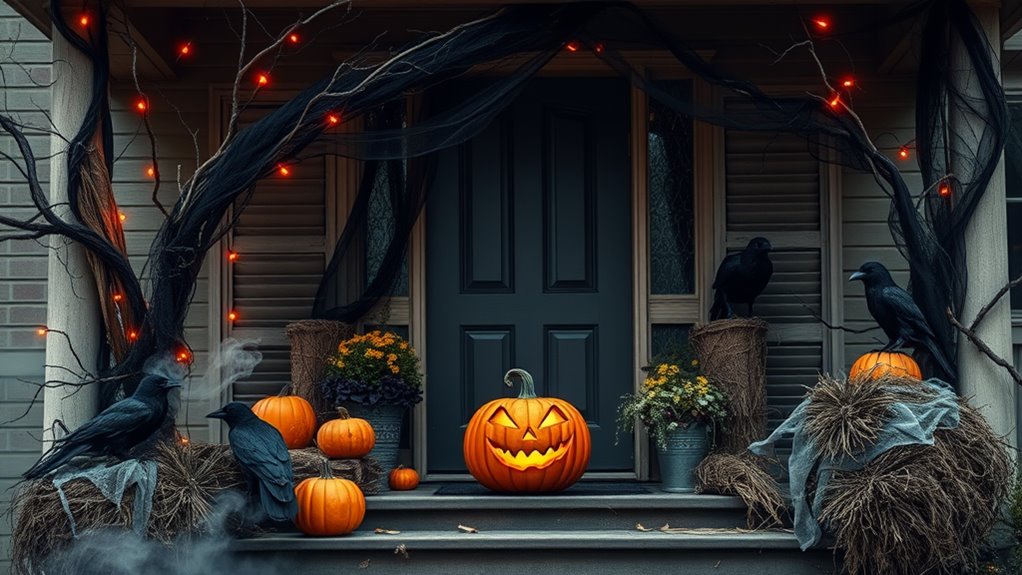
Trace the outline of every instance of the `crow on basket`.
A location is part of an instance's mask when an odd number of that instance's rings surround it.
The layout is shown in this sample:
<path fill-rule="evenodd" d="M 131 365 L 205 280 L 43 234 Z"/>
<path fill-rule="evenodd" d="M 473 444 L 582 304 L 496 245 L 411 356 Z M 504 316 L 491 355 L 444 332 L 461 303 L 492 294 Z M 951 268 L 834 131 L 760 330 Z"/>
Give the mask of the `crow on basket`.
<path fill-rule="evenodd" d="M 890 351 L 907 345 L 925 348 L 943 371 L 942 378 L 948 381 L 953 381 L 955 372 L 936 339 L 933 331 L 927 322 L 920 309 L 908 292 L 897 285 L 884 265 L 875 261 L 868 261 L 849 277 L 849 281 L 861 280 L 864 284 L 867 307 L 871 315 L 889 338 L 889 342 L 881 351 Z"/>
<path fill-rule="evenodd" d="M 722 260 L 717 270 L 712 287 L 715 291 L 714 299 L 710 312 L 710 319 L 714 320 L 734 317 L 733 303 L 747 303 L 749 316 L 753 316 L 753 302 L 763 292 L 773 273 L 773 265 L 769 257 L 772 246 L 766 238 L 754 237 L 742 252 L 729 255 Z"/>
<path fill-rule="evenodd" d="M 156 375 L 148 375 L 140 382 L 133 395 L 110 406 L 71 433 L 55 440 L 52 448 L 22 476 L 27 479 L 36 479 L 46 475 L 69 462 L 76 456 L 103 456 L 114 455 L 122 459 L 128 458 L 131 449 L 142 443 L 159 430 L 166 418 L 169 410 L 167 395 L 170 390 L 181 385 L 179 381 L 172 381 Z"/>
<path fill-rule="evenodd" d="M 261 504 L 262 509 L 272 521 L 292 521 L 297 514 L 298 504 L 295 496 L 292 463 L 288 449 L 278 430 L 255 415 L 247 405 L 235 401 L 206 416 L 226 421 L 230 429 L 228 436 L 232 451 L 244 473 L 248 484 L 250 496 Z"/>

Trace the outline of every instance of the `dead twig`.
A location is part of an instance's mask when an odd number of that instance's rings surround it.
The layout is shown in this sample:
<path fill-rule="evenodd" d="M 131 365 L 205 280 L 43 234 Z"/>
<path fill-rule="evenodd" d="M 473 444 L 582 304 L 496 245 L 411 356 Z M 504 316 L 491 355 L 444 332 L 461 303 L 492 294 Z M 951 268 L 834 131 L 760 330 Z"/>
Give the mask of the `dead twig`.
<path fill-rule="evenodd" d="M 974 345 L 992 361 L 996 364 L 1004 368 L 1018 385 L 1022 386 L 1022 376 L 1014 366 L 991 349 L 988 344 L 979 337 L 972 328 L 965 327 L 954 315 L 949 307 L 947 309 L 947 315 L 951 324 L 960 332 L 966 336 Z"/>

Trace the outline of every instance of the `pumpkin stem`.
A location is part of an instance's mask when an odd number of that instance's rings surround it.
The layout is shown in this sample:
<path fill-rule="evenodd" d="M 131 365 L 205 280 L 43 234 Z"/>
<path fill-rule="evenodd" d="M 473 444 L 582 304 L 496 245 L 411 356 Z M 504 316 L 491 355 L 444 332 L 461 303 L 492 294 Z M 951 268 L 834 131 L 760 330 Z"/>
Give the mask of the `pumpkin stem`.
<path fill-rule="evenodd" d="M 330 467 L 330 462 L 328 458 L 324 457 L 321 460 L 322 471 L 321 474 L 321 478 L 328 479 L 333 479 L 332 469 Z"/>
<path fill-rule="evenodd" d="M 337 406 L 337 410 L 339 414 L 339 418 L 343 420 L 344 419 L 349 419 L 350 415 L 348 411 L 345 407 L 341 406 Z"/>
<path fill-rule="evenodd" d="M 518 368 L 512 368 L 504 375 L 504 383 L 509 387 L 513 388 L 512 375 L 517 375 L 522 383 L 522 388 L 518 398 L 523 399 L 537 398 L 534 383 L 532 376 L 526 370 Z"/>

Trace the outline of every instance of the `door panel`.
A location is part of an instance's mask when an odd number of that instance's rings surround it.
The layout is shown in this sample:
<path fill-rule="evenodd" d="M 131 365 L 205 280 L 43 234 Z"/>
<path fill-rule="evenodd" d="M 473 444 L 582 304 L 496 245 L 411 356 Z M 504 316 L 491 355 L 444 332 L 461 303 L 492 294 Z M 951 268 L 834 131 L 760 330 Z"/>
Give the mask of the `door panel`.
<path fill-rule="evenodd" d="M 593 437 L 592 471 L 631 471 L 634 467 L 632 442 L 627 437 L 614 446 L 617 398 L 632 390 L 631 198 L 628 147 L 628 84 L 618 79 L 535 79 L 502 117 L 472 141 L 441 154 L 436 182 L 427 203 L 428 464 L 430 473 L 464 472 L 461 446 L 465 426 L 476 409 L 486 401 L 513 393 L 502 385 L 502 376 L 511 366 L 524 368 L 535 376 L 538 393 L 568 399 L 585 415 Z"/>

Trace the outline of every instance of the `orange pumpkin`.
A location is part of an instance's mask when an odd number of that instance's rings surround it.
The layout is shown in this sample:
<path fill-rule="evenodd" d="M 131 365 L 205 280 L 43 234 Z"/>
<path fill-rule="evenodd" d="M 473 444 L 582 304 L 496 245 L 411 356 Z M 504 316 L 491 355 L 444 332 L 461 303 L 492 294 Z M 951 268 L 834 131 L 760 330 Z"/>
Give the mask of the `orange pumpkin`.
<path fill-rule="evenodd" d="M 859 357 L 852 365 L 849 376 L 849 380 L 854 380 L 862 378 L 868 378 L 875 380 L 887 375 L 918 380 L 923 378 L 921 369 L 911 356 L 902 353 L 878 351 L 867 353 Z"/>
<path fill-rule="evenodd" d="M 519 376 L 522 382 L 522 390 L 517 398 L 500 398 L 487 403 L 477 410 L 469 422 L 464 436 L 463 447 L 464 458 L 469 471 L 481 484 L 492 490 L 507 492 L 546 492 L 563 490 L 578 480 L 585 471 L 590 457 L 591 441 L 587 423 L 578 410 L 568 402 L 557 398 L 536 397 L 532 376 L 527 372 L 518 368 L 508 371 L 504 378 L 505 384 L 511 387 L 513 374 Z"/>
<path fill-rule="evenodd" d="M 295 491 L 299 509 L 295 521 L 296 526 L 305 534 L 319 536 L 336 536 L 350 533 L 359 527 L 365 516 L 365 497 L 358 485 L 347 479 L 333 477 L 327 462 L 324 460 L 322 477 L 307 478 L 296 486 Z"/>
<path fill-rule="evenodd" d="M 420 479 L 419 474 L 413 469 L 400 466 L 391 471 L 389 475 L 389 485 L 391 489 L 396 491 L 407 490 L 413 490 L 418 487 Z"/>
<path fill-rule="evenodd" d="M 252 411 L 260 418 L 276 428 L 281 434 L 288 448 L 293 449 L 303 448 L 308 446 L 316 430 L 316 416 L 313 408 L 309 402 L 299 396 L 289 395 L 282 395 L 263 398 L 252 407 Z"/>
<path fill-rule="evenodd" d="M 345 407 L 338 408 L 339 418 L 328 421 L 322 425 L 316 435 L 316 441 L 319 448 L 324 454 L 331 458 L 362 458 L 371 451 L 375 444 L 375 433 L 369 422 L 363 419 L 351 417 Z"/>

